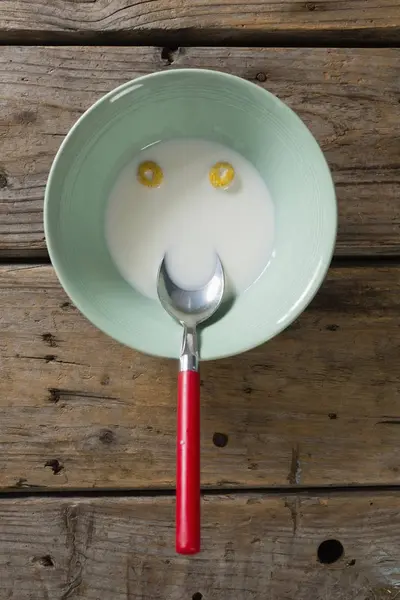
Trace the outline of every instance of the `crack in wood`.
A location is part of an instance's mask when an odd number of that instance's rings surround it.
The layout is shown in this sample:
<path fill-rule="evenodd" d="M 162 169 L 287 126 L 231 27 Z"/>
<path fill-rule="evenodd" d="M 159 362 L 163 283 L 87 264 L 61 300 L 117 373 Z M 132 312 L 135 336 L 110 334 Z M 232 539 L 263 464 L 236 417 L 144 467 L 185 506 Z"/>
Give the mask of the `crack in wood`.
<path fill-rule="evenodd" d="M 49 401 L 53 403 L 57 403 L 63 398 L 91 398 L 101 400 L 120 400 L 114 396 L 110 396 L 102 395 L 97 393 L 93 393 L 82 391 L 78 391 L 56 388 L 48 388 L 49 394 Z"/>
<path fill-rule="evenodd" d="M 295 536 L 297 532 L 299 516 L 300 500 L 297 496 L 294 498 L 286 498 L 284 505 L 289 510 L 292 523 L 292 528 L 293 536 Z"/>
<path fill-rule="evenodd" d="M 83 565 L 86 558 L 82 552 L 77 548 L 77 532 L 78 528 L 79 504 L 72 504 L 67 506 L 63 510 L 63 519 L 66 535 L 66 544 L 69 549 L 70 554 L 67 567 L 67 581 L 66 588 L 61 595 L 60 600 L 66 600 L 72 596 L 78 590 L 82 583 L 83 576 L 82 578 Z"/>
<path fill-rule="evenodd" d="M 43 361 L 47 364 L 51 362 L 54 362 L 59 364 L 63 364 L 77 366 L 89 367 L 90 365 L 84 363 L 71 361 L 67 361 L 59 358 L 55 355 L 50 354 L 42 356 L 22 355 L 19 354 L 14 357 L 10 356 L 6 358 L 14 358 L 32 360 L 39 360 Z"/>
<path fill-rule="evenodd" d="M 288 482 L 292 485 L 299 485 L 301 482 L 301 465 L 299 456 L 300 456 L 299 444 L 298 444 L 292 448 L 292 454 L 290 468 L 289 473 L 287 477 Z"/>

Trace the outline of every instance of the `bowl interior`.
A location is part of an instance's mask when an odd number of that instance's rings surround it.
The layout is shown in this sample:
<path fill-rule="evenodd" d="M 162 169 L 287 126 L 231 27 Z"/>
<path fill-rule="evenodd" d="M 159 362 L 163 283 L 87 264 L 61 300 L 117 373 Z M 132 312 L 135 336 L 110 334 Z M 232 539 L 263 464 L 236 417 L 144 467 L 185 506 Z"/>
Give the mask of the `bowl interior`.
<path fill-rule="evenodd" d="M 331 176 L 320 148 L 307 128 L 291 110 L 275 97 L 253 84 L 229 75 L 204 70 L 175 70 L 143 77 L 119 87 L 103 98 L 84 114 L 70 132 L 61 147 L 51 170 L 45 198 L 45 229 L 50 255 L 61 282 L 75 304 L 95 325 L 124 344 L 150 354 L 171 357 L 179 356 L 181 330 L 155 301 L 145 298 L 124 281 L 111 260 L 105 240 L 104 221 L 109 192 L 119 171 L 140 149 L 158 140 L 199 137 L 220 142 L 239 152 L 253 163 L 266 181 L 275 206 L 275 241 L 272 259 L 260 279 L 244 294 L 240 296 L 223 316 L 204 329 L 201 336 L 201 355 L 204 360 L 239 353 L 271 338 L 289 324 L 305 307 L 318 289 L 331 259 L 336 233 L 336 202 Z"/>

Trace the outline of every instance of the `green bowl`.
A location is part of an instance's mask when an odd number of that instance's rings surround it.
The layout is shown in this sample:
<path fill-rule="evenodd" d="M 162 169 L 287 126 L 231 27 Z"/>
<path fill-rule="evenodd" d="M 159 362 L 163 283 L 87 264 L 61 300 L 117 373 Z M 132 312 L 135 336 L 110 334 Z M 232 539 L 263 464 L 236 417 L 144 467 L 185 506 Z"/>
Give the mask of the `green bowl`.
<path fill-rule="evenodd" d="M 180 348 L 182 329 L 164 311 L 159 303 L 143 296 L 129 285 L 118 272 L 110 256 L 105 239 L 105 213 L 109 193 L 118 172 L 134 154 L 155 141 L 176 138 L 203 138 L 220 142 L 239 152 L 255 165 L 269 187 L 275 210 L 275 243 L 270 264 L 258 281 L 245 293 L 238 297 L 229 310 L 201 332 L 201 359 L 214 359 L 239 353 L 265 342 L 287 327 L 304 309 L 316 293 L 328 269 L 336 238 L 337 212 L 334 188 L 329 169 L 320 148 L 308 129 L 292 110 L 274 96 L 256 85 L 230 75 L 207 70 L 185 69 L 151 74 L 122 85 L 99 100 L 74 125 L 59 149 L 51 169 L 45 195 L 45 233 L 51 259 L 61 283 L 73 302 L 93 324 L 120 342 L 145 353 L 166 357 L 178 357 Z"/>

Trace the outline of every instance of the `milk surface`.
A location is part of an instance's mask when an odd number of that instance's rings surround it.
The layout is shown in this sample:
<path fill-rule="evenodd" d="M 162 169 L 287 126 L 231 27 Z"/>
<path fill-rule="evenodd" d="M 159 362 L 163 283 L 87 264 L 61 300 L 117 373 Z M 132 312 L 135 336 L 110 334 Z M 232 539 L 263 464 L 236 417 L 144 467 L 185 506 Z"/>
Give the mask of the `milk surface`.
<path fill-rule="evenodd" d="M 106 239 L 112 259 L 125 280 L 146 296 L 157 299 L 157 273 L 162 259 L 167 253 L 167 265 L 171 278 L 183 288 L 194 289 L 205 284 L 213 273 L 216 253 L 220 256 L 232 293 L 239 294 L 245 292 L 259 277 L 270 260 L 274 234 L 274 207 L 264 180 L 253 165 L 238 153 L 218 143 L 197 139 L 177 139 L 157 143 L 142 150 L 119 173 L 110 194 L 105 223 Z M 221 160 L 233 165 L 235 175 L 232 184 L 227 189 L 213 188 L 209 178 L 210 167 Z M 150 159 L 162 168 L 163 178 L 159 187 L 147 187 L 139 182 L 137 175 L 139 164 Z"/>

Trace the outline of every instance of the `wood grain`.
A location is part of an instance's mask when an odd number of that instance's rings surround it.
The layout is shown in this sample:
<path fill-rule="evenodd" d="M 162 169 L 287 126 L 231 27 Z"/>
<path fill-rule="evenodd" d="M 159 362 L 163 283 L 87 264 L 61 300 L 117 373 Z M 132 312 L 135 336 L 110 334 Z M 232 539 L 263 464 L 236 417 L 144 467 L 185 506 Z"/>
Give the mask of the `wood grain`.
<path fill-rule="evenodd" d="M 272 91 L 300 114 L 320 143 L 333 171 L 339 202 L 339 228 L 337 253 L 343 255 L 400 254 L 399 192 L 400 188 L 400 103 L 400 50 L 388 49 L 258 49 L 194 48 L 166 54 L 155 48 L 110 48 L 100 47 L 70 48 L 5 47 L 0 54 L 0 135 L 2 151 L 0 157 L 0 256 L 45 255 L 42 215 L 44 186 L 52 160 L 64 136 L 73 123 L 92 102 L 117 85 L 138 75 L 163 68 L 196 66 L 223 70 L 244 77 Z"/>
<path fill-rule="evenodd" d="M 2 499 L 0 506 L 0 593 L 1 599 L 86 600 L 229 600 L 235 599 L 311 600 L 393 600 L 400 592 L 400 554 L 398 540 L 400 530 L 399 495 L 376 494 L 372 496 L 352 494 L 348 496 L 304 496 L 270 497 L 262 495 L 205 496 L 202 502 L 203 524 L 203 553 L 193 557 L 176 556 L 173 547 L 174 498 L 67 499 L 58 498 L 16 500 Z M 321 564 L 317 558 L 318 547 L 328 539 L 335 539 L 343 545 L 344 555 L 333 564 Z"/>
<path fill-rule="evenodd" d="M 400 422 L 399 318 L 400 266 L 331 269 L 327 281 L 309 309 L 283 335 L 242 356 L 202 364 L 202 486 L 208 487 L 369 484 L 400 484 L 398 441 Z M 28 489 L 32 486 L 51 488 L 169 488 L 174 487 L 176 379 L 176 362 L 147 357 L 122 346 L 97 331 L 69 302 L 50 267 L 0 267 L 0 356 L 2 376 L 0 380 L 0 412 L 1 432 L 0 487 L 4 489 Z"/>
<path fill-rule="evenodd" d="M 41 0 L 1 0 L 0 29 L 2 37 L 6 42 L 21 39 L 28 41 L 80 40 L 91 41 L 105 40 L 137 42 L 157 38 L 168 40 L 185 39 L 184 44 L 203 43 L 256 41 L 265 44 L 270 40 L 293 39 L 335 41 L 340 43 L 352 41 L 375 43 L 399 40 L 400 22 L 400 7 L 397 0 L 317 0 L 308 3 L 303 0 L 254 0 L 249 4 L 243 0 L 182 0 L 178 3 L 173 0 L 83 0 L 48 2 Z"/>

